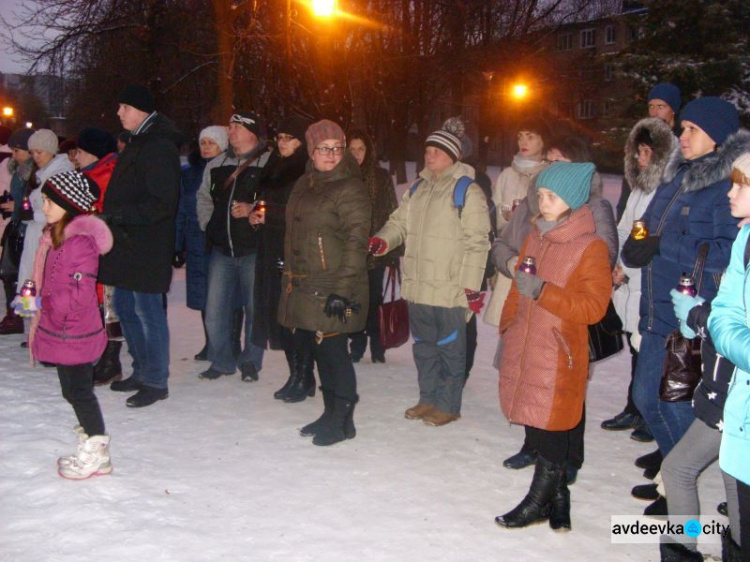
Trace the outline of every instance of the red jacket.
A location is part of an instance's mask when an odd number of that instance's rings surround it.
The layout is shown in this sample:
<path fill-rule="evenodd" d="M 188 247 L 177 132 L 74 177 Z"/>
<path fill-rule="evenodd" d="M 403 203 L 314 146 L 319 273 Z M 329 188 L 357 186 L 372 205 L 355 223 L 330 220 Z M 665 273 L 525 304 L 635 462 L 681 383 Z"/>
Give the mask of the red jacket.
<path fill-rule="evenodd" d="M 94 204 L 97 213 L 101 213 L 104 196 L 108 187 L 114 168 L 117 162 L 118 154 L 113 152 L 105 156 L 93 164 L 82 171 L 82 173 L 97 183 L 100 190 L 100 194 L 98 199 Z"/>
<path fill-rule="evenodd" d="M 499 386 L 502 411 L 511 422 L 553 431 L 569 430 L 576 426 L 581 418 L 589 368 L 588 325 L 598 322 L 605 314 L 610 297 L 612 284 L 607 245 L 595 233 L 594 220 L 587 205 L 571 214 L 569 218 L 542 236 L 535 224 L 521 249 L 519 262 L 528 255 L 536 259 L 537 275 L 546 282 L 537 301 L 519 294 L 514 280 L 504 307 L 500 323 L 503 344 Z"/>

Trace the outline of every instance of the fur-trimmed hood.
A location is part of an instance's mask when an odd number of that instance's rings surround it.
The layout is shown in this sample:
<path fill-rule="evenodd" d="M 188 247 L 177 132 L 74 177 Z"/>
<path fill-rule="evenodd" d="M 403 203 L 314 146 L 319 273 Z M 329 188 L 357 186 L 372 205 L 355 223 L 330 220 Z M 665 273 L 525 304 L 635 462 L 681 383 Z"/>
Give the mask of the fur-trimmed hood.
<path fill-rule="evenodd" d="M 113 243 L 113 237 L 111 231 L 104 221 L 93 215 L 78 215 L 66 226 L 64 231 L 65 239 L 69 239 L 77 235 L 87 236 L 93 239 L 96 244 L 100 254 L 106 254 L 112 249 Z"/>
<path fill-rule="evenodd" d="M 743 153 L 750 152 L 750 131 L 742 129 L 727 138 L 725 142 L 714 152 L 693 161 L 686 160 L 680 151 L 675 152 L 666 167 L 662 178 L 662 182 L 668 182 L 673 180 L 683 165 L 688 163 L 689 167 L 682 180 L 685 192 L 698 191 L 719 181 L 726 180 L 730 177 L 732 164 Z"/>
<path fill-rule="evenodd" d="M 632 190 L 641 190 L 647 193 L 652 192 L 661 182 L 664 171 L 670 161 L 679 151 L 679 143 L 672 130 L 665 122 L 657 118 L 645 118 L 638 122 L 629 133 L 624 152 L 624 172 L 625 178 Z M 653 144 L 653 152 L 650 162 L 643 171 L 639 169 L 637 160 L 638 150 L 636 139 L 643 130 L 649 131 Z"/>

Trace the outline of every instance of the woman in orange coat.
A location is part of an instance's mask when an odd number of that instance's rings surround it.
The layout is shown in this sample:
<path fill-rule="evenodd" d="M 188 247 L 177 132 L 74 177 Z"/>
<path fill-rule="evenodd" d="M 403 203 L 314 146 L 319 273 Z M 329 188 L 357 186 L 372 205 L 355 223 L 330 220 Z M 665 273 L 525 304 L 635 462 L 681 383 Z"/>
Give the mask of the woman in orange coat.
<path fill-rule="evenodd" d="M 503 412 L 510 422 L 526 425 L 539 445 L 534 477 L 528 494 L 516 508 L 494 520 L 502 527 L 519 528 L 548 519 L 553 530 L 570 530 L 570 498 L 565 474 L 569 447 L 569 432 L 581 422 L 589 366 L 588 325 L 596 323 L 604 316 L 611 295 L 611 276 L 607 245 L 596 234 L 592 214 L 586 204 L 595 167 L 590 163 L 565 163 L 559 162 L 541 172 L 536 181 L 540 213 L 520 252 L 521 259 L 534 257 L 536 273 L 517 272 L 503 310 L 500 325 L 503 347 L 500 375 L 500 399 Z"/>

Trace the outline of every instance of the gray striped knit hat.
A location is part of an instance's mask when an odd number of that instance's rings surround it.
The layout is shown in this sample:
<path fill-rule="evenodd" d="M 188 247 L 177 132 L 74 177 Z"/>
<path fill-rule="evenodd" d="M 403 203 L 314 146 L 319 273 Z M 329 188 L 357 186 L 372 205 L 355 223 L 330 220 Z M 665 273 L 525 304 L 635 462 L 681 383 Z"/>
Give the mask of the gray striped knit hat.
<path fill-rule="evenodd" d="M 91 212 L 94 204 L 98 198 L 100 192 L 98 186 L 81 173 L 77 171 L 69 171 L 54 175 L 46 181 L 42 188 L 42 193 L 72 216 Z"/>
<path fill-rule="evenodd" d="M 462 141 L 465 131 L 464 123 L 457 117 L 453 117 L 446 120 L 440 130 L 434 132 L 426 138 L 425 147 L 435 147 L 447 153 L 451 158 L 454 163 L 462 158 Z"/>

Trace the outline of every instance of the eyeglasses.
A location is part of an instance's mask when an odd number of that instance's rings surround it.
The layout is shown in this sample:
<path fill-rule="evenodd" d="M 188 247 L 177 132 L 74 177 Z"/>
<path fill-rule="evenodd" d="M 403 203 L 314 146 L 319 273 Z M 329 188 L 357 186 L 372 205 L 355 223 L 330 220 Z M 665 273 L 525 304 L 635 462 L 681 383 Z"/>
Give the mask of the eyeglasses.
<path fill-rule="evenodd" d="M 233 114 L 230 119 L 229 123 L 238 123 L 252 125 L 256 124 L 256 121 L 250 118 L 245 117 L 239 114 Z"/>
<path fill-rule="evenodd" d="M 322 146 L 320 147 L 316 147 L 314 150 L 325 156 L 330 155 L 328 154 L 338 155 L 342 154 L 346 147 L 340 146 L 329 147 L 327 146 Z"/>
<path fill-rule="evenodd" d="M 284 134 L 277 134 L 276 137 L 277 142 L 289 142 L 294 139 L 297 138 L 292 135 Z"/>

